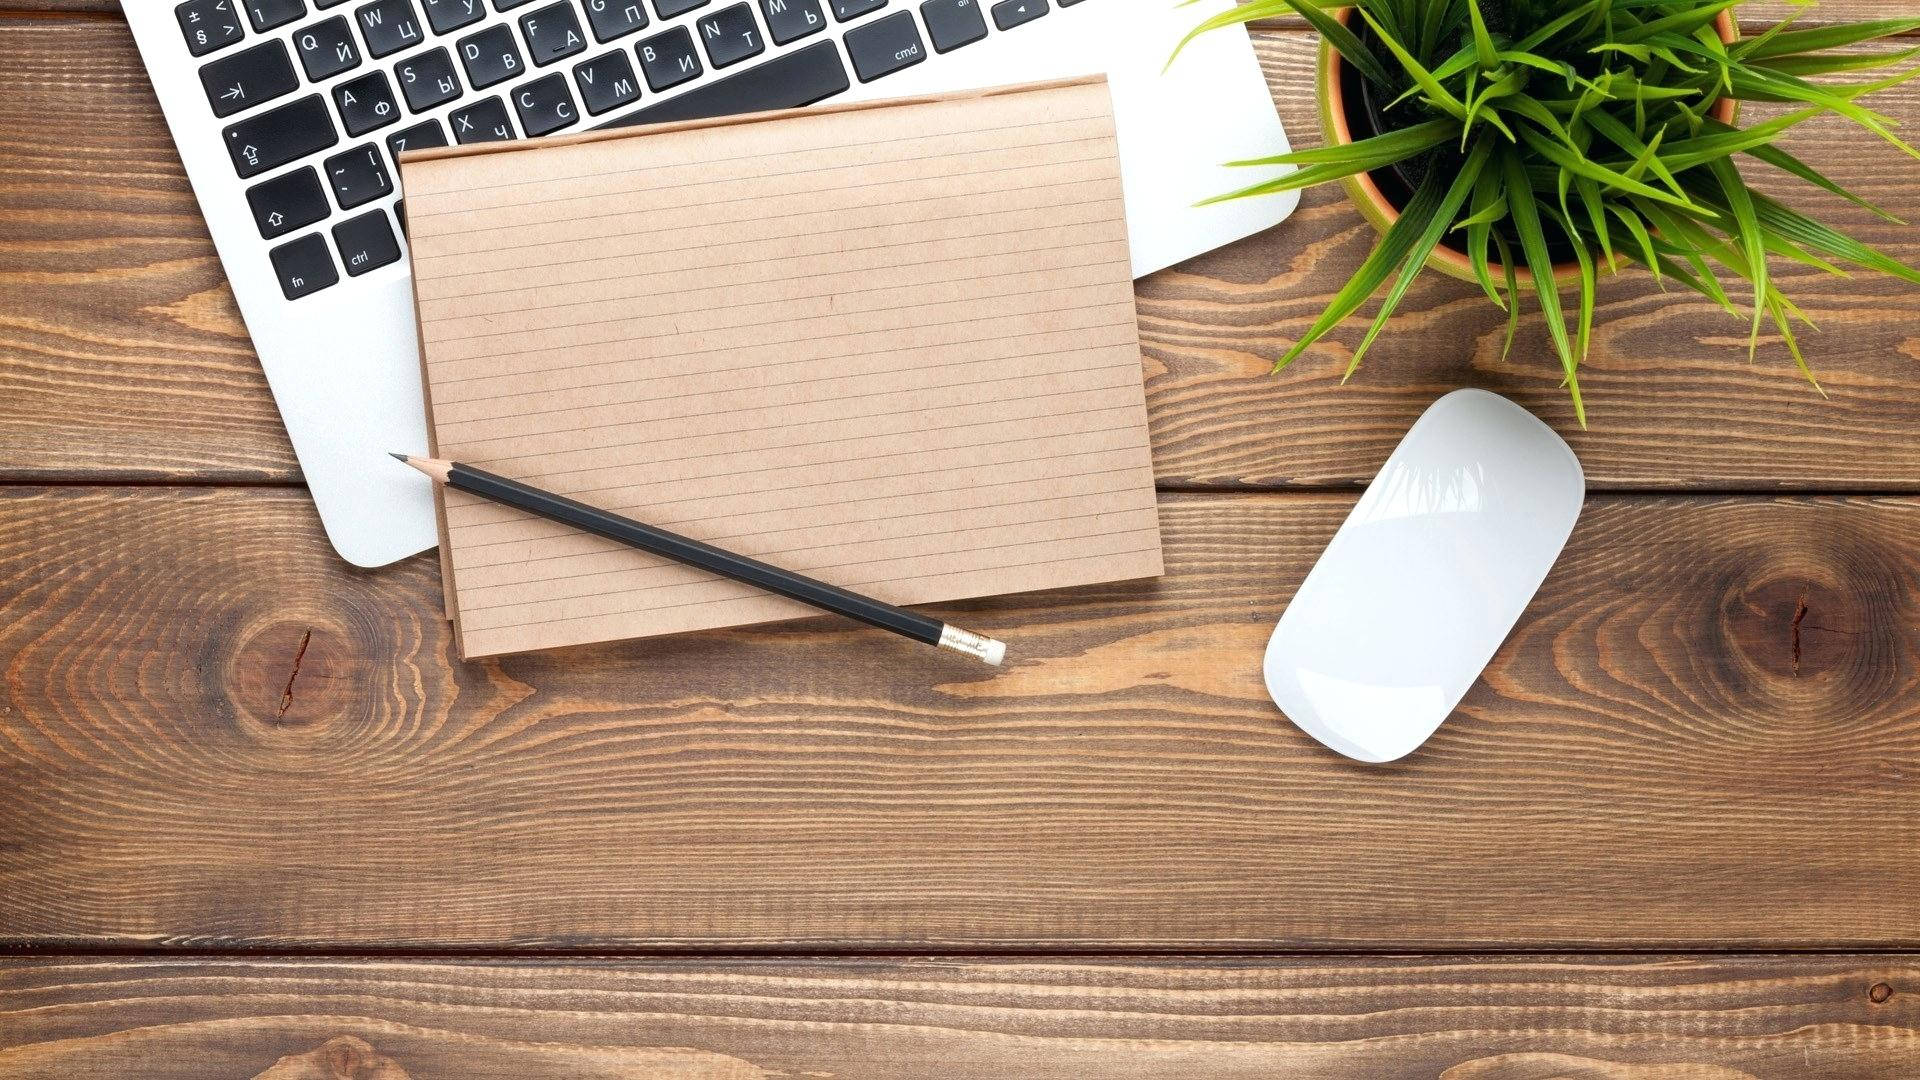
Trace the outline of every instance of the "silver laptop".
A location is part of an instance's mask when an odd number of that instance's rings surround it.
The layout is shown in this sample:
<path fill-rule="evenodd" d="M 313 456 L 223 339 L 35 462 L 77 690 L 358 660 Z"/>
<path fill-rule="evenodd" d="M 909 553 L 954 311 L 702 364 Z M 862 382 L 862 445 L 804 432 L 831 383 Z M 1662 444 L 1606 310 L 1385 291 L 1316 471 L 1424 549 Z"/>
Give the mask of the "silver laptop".
<path fill-rule="evenodd" d="M 360 566 L 384 565 L 435 544 L 431 488 L 417 472 L 394 465 L 388 451 L 425 451 L 426 440 L 396 155 L 403 150 L 850 100 L 972 88 L 1106 71 L 1114 93 L 1135 276 L 1146 274 L 1274 224 L 1294 209 L 1291 196 L 1195 208 L 1194 202 L 1264 177 L 1222 163 L 1284 152 L 1287 142 L 1246 35 L 1237 29 L 1202 36 L 1163 74 L 1169 52 L 1190 27 L 1231 2 L 1211 0 L 1176 9 L 1173 0 L 124 0 L 123 4 L 331 542 L 345 559 Z"/>

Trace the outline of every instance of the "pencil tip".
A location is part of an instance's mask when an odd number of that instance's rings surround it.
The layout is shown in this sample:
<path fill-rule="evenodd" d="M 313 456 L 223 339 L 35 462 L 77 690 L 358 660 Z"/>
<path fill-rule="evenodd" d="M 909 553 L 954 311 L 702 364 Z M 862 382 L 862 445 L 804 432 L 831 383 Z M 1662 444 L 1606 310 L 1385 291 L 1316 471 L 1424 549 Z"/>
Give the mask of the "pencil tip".
<path fill-rule="evenodd" d="M 409 456 L 405 454 L 396 452 L 390 452 L 391 457 L 402 462 L 406 462 L 409 460 Z"/>

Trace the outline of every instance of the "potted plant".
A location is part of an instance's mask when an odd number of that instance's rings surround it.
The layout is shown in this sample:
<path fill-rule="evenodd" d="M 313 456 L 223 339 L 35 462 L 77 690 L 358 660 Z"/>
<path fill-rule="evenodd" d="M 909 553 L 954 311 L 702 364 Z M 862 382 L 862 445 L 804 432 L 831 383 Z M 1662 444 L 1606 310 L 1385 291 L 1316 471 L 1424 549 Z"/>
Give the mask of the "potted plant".
<path fill-rule="evenodd" d="M 1768 260 L 1782 257 L 1842 275 L 1849 264 L 1920 282 L 1919 272 L 1748 187 L 1736 161 L 1777 169 L 1891 218 L 1775 144 L 1780 133 L 1823 113 L 1837 113 L 1918 158 L 1860 98 L 1920 74 L 1920 68 L 1867 82 L 1858 74 L 1896 64 L 1920 51 L 1864 52 L 1846 48 L 1920 28 L 1920 18 L 1794 29 L 1790 18 L 1751 38 L 1737 35 L 1730 0 L 1364 0 L 1347 9 L 1319 0 L 1252 0 L 1201 24 L 1190 34 L 1295 12 L 1322 34 L 1318 93 L 1328 145 L 1235 165 L 1297 167 L 1287 174 L 1217 198 L 1246 198 L 1338 180 L 1382 235 L 1357 273 L 1274 367 L 1277 372 L 1388 284 L 1383 303 L 1346 369 L 1350 377 L 1423 265 L 1475 282 L 1507 313 L 1510 348 L 1522 291 L 1537 294 L 1580 424 L 1587 423 L 1576 371 L 1590 340 L 1596 276 L 1637 258 L 1663 283 L 1671 277 L 1738 315 L 1721 275 L 1744 282 L 1751 298 L 1750 354 L 1768 320 L 1812 383 L 1792 325 L 1806 319 L 1769 281 Z M 1736 101 L 1779 103 L 1776 116 L 1736 128 Z M 1576 290 L 1571 327 L 1562 289 Z"/>

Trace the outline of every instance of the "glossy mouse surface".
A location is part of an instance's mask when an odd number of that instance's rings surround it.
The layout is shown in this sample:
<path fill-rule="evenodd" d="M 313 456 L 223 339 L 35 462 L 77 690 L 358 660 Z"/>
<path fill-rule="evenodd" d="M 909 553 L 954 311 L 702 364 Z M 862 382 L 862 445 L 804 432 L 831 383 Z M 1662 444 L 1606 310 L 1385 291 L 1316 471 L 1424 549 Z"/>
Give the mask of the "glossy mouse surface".
<path fill-rule="evenodd" d="M 1573 453 L 1550 428 L 1514 403 L 1485 391 L 1466 389 L 1439 398 L 1414 424 L 1346 519 L 1278 622 L 1265 653 L 1264 676 L 1270 695 L 1293 723 L 1338 753 L 1367 762 L 1388 762 L 1414 751 L 1439 727 L 1494 655 L 1557 558 L 1580 512 L 1585 493 L 1583 472 Z"/>

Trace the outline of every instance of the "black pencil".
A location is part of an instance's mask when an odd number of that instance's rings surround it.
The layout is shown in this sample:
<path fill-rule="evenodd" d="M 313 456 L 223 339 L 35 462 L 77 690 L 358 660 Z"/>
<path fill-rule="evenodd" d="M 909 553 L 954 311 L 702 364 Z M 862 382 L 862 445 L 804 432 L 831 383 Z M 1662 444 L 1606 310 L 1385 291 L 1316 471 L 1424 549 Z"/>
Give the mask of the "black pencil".
<path fill-rule="evenodd" d="M 997 667 L 1006 654 L 1003 643 L 834 586 L 467 465 L 394 453 L 393 457 L 452 488 L 586 531 L 702 570 L 920 641 L 969 655 Z"/>

